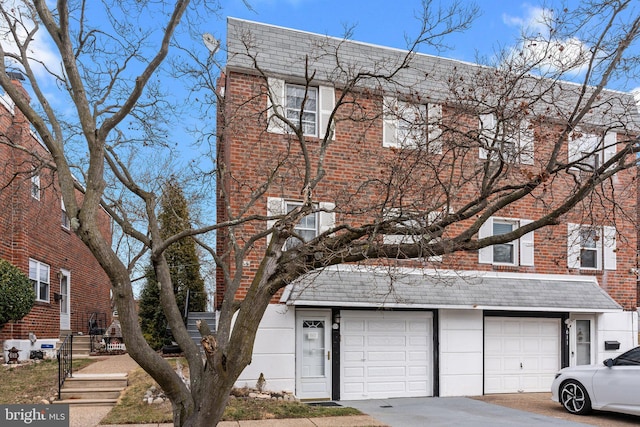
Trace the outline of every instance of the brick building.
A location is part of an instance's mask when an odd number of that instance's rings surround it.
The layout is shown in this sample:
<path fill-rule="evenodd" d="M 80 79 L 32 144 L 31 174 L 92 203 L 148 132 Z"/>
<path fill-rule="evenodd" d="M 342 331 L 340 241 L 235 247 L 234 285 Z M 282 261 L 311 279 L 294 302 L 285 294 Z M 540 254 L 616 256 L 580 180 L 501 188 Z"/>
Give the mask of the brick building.
<path fill-rule="evenodd" d="M 636 235 L 635 215 L 616 215 L 606 195 L 615 193 L 619 211 L 637 213 L 636 169 L 622 171 L 603 183 L 596 194 L 562 216 L 560 222 L 522 235 L 518 239 L 476 250 L 456 250 L 414 260 L 375 260 L 357 265 L 343 264 L 311 272 L 275 295 L 263 318 L 254 349 L 253 360 L 237 383 L 252 386 L 263 372 L 269 388 L 290 390 L 304 399 L 355 399 L 421 396 L 451 396 L 548 391 L 556 371 L 565 366 L 599 362 L 637 344 Z M 406 52 L 230 18 L 227 29 L 227 64 L 219 89 L 225 100 L 218 112 L 219 160 L 226 174 L 218 189 L 218 223 L 248 207 L 247 215 L 266 216 L 284 215 L 301 203 L 302 155 L 291 133 L 271 113 L 278 108 L 295 122 L 302 121 L 311 159 L 324 158 L 324 176 L 313 194 L 316 209 L 295 230 L 307 240 L 346 224 L 371 222 L 402 209 L 424 209 L 434 214 L 433 223 L 463 209 L 480 191 L 481 179 L 468 179 L 466 174 L 501 157 L 505 185 L 531 174 L 553 154 L 575 165 L 558 174 L 539 192 L 520 199 L 486 218 L 476 234 L 479 239 L 511 232 L 541 218 L 560 200 L 568 199 L 582 175 L 575 169 L 593 170 L 617 155 L 617 142 L 629 137 L 629 130 L 638 129 L 637 111 L 632 95 L 612 92 L 609 112 L 591 114 L 557 154 L 545 141 L 557 139 L 562 127 L 557 122 L 520 116 L 512 137 L 505 136 L 499 153 L 477 144 L 450 148 L 456 132 L 461 140 L 476 132 L 477 141 L 497 129 L 496 115 L 451 99 L 451 92 L 480 89 L 469 82 L 483 74 L 487 86 L 500 79 L 490 70 L 458 61 L 416 53 L 395 86 L 363 87 L 348 94 L 355 100 L 333 111 L 338 99 L 344 102 L 340 76 L 376 64 L 380 72 L 403 62 Z M 256 240 L 243 264 L 247 274 L 237 290 L 237 299 L 245 296 L 251 275 L 262 260 L 269 236 Z M 275 224 L 248 220 L 234 236 L 242 242 Z M 446 172 L 449 182 L 461 183 L 444 203 L 437 188 Z M 390 176 L 388 171 L 412 167 L 412 175 L 394 175 L 382 192 L 374 184 Z M 411 150 L 421 149 L 417 139 L 425 137 L 429 163 L 418 163 Z M 406 115 L 425 119 L 418 135 L 402 123 Z M 410 237 L 399 232 L 378 236 L 385 243 L 406 243 Z M 573 86 L 565 85 L 567 92 L 545 107 L 561 112 Z M 378 202 L 391 193 L 390 186 L 397 186 L 402 197 L 385 205 Z M 451 227 L 453 234 L 460 232 L 482 216 L 478 215 Z M 221 231 L 217 241 L 219 254 L 229 249 L 227 237 Z M 217 285 L 219 303 L 226 288 L 219 275 Z M 331 143 L 325 152 L 321 142 L 328 130 Z"/>
<path fill-rule="evenodd" d="M 0 145 L 0 204 L 3 208 L 0 214 L 0 258 L 7 260 L 28 275 L 34 285 L 36 300 L 31 312 L 22 320 L 4 325 L 0 332 L 0 341 L 9 339 L 24 340 L 32 333 L 39 339 L 55 339 L 67 333 L 88 333 L 89 320 L 101 319 L 107 326 L 111 316 L 110 282 L 107 276 L 88 249 L 71 230 L 69 219 L 66 215 L 54 171 L 46 164 L 50 157 L 49 153 L 32 132 L 29 123 L 8 97 L 2 96 L 0 100 L 0 136 L 4 141 Z M 102 212 L 102 233 L 106 236 L 111 236 L 111 222 L 106 212 Z M 28 151 L 10 147 L 6 142 L 19 146 L 26 147 Z M 14 84 L 21 85 L 17 75 Z M 77 197 L 83 197 L 79 191 Z"/>

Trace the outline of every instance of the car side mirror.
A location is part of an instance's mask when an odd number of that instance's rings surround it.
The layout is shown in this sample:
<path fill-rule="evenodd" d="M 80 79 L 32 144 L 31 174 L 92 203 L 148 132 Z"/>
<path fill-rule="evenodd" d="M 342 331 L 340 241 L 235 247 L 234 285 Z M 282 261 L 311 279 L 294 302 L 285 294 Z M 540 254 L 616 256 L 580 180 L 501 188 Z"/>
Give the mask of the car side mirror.
<path fill-rule="evenodd" d="M 613 359 L 609 358 L 609 359 L 604 360 L 603 364 L 608 367 L 611 368 L 614 364 L 614 363 Z"/>

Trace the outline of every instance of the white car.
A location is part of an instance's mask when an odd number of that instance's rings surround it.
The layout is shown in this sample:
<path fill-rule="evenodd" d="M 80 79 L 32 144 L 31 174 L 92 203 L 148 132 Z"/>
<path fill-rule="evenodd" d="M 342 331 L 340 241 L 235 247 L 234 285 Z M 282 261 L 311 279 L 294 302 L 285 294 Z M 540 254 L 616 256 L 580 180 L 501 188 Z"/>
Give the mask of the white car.
<path fill-rule="evenodd" d="M 640 415 L 640 347 L 637 347 L 613 359 L 606 359 L 602 365 L 589 365 L 564 368 L 558 372 L 552 386 L 552 400 L 561 403 L 568 412 L 580 415 L 589 413 L 593 409 L 635 415 Z"/>

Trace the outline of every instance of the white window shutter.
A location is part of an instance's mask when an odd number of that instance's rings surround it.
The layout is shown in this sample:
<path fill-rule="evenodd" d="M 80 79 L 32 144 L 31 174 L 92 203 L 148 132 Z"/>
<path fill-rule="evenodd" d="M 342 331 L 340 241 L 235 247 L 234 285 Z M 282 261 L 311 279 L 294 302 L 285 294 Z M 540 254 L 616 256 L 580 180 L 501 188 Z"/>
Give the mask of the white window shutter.
<path fill-rule="evenodd" d="M 272 197 L 267 197 L 267 216 L 273 216 L 282 215 L 286 213 L 286 207 L 284 198 Z M 267 229 L 271 229 L 275 225 L 276 221 L 275 219 L 271 219 L 266 222 Z M 271 237 L 270 233 L 267 238 L 267 245 L 269 242 Z"/>
<path fill-rule="evenodd" d="M 569 268 L 580 268 L 580 225 L 571 223 L 566 224 L 568 228 L 567 235 L 567 264 Z"/>
<path fill-rule="evenodd" d="M 335 122 L 329 123 L 331 115 L 335 106 L 335 91 L 333 87 L 325 86 L 320 86 L 318 91 L 319 95 L 319 127 L 318 132 L 319 138 L 324 138 L 327 131 L 332 131 L 331 140 L 335 140 Z"/>
<path fill-rule="evenodd" d="M 488 246 L 483 248 L 479 249 L 479 263 L 485 264 L 489 264 L 493 263 L 493 246 Z M 491 216 L 480 228 L 478 232 L 478 239 L 489 237 L 493 234 L 493 219 Z"/>
<path fill-rule="evenodd" d="M 429 103 L 427 106 L 427 131 L 429 147 L 429 152 L 436 154 L 442 154 L 442 142 L 440 138 L 442 134 L 442 130 L 441 126 L 442 120 L 442 105 L 440 104 Z"/>
<path fill-rule="evenodd" d="M 604 265 L 604 269 L 609 270 L 615 270 L 617 262 L 616 251 L 616 231 L 615 227 L 611 226 L 603 226 L 603 249 Z"/>
<path fill-rule="evenodd" d="M 520 157 L 520 164 L 532 165 L 534 162 L 534 130 L 532 125 L 529 120 L 523 119 L 520 125 L 519 143 Z"/>
<path fill-rule="evenodd" d="M 605 134 L 604 140 L 603 159 L 604 163 L 608 161 L 617 153 L 617 133 L 613 132 L 609 132 Z"/>
<path fill-rule="evenodd" d="M 482 143 L 488 146 L 493 146 L 492 138 L 495 134 L 496 126 L 496 119 L 494 114 L 480 114 L 479 119 L 479 124 L 480 138 Z M 480 147 L 479 152 L 479 159 L 487 159 L 488 155 L 488 151 L 482 147 Z"/>
<path fill-rule="evenodd" d="M 335 208 L 335 204 L 330 202 L 320 202 L 319 205 L 320 210 L 319 215 L 319 235 L 335 227 L 335 214 L 334 210 Z"/>
<path fill-rule="evenodd" d="M 443 213 L 438 211 L 432 211 L 428 213 L 428 226 L 439 220 L 443 218 Z M 443 256 L 441 255 L 428 256 L 427 259 L 430 262 L 443 262 Z M 436 239 L 432 239 L 431 242 L 432 244 L 441 241 L 441 237 Z"/>
<path fill-rule="evenodd" d="M 267 132 L 283 134 L 286 132 L 285 123 L 276 117 L 274 113 L 276 110 L 279 114 L 284 115 L 285 89 L 285 84 L 284 80 L 273 78 L 268 78 L 267 80 L 268 88 L 270 92 L 270 96 L 267 97 L 267 113 L 268 117 Z"/>
<path fill-rule="evenodd" d="M 397 129 L 398 121 L 396 109 L 397 109 L 397 99 L 390 97 L 383 97 L 383 147 L 398 147 Z"/>
<path fill-rule="evenodd" d="M 520 265 L 525 266 L 534 266 L 534 232 L 532 231 L 520 237 L 519 241 L 520 247 Z M 521 227 L 530 223 L 534 221 L 530 220 L 526 220 L 522 219 L 524 220 L 520 220 L 520 227 Z"/>

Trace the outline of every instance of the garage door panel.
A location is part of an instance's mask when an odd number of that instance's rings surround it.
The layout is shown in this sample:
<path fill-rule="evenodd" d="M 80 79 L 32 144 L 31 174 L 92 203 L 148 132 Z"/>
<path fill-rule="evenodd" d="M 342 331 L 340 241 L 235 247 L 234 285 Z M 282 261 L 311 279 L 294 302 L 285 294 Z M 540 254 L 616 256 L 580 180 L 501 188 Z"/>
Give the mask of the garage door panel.
<path fill-rule="evenodd" d="M 545 318 L 499 318 L 487 317 L 485 321 L 485 393 L 541 392 L 548 391 L 555 373 L 559 369 L 560 361 L 560 320 Z"/>
<path fill-rule="evenodd" d="M 368 346 L 373 347 L 381 347 L 388 348 L 389 346 L 393 346 L 404 347 L 406 344 L 406 340 L 404 336 L 375 335 L 367 337 L 367 342 Z"/>
<path fill-rule="evenodd" d="M 343 311 L 341 325 L 342 356 L 341 365 L 342 371 L 341 398 L 346 400 L 411 396 L 432 396 L 432 370 L 431 363 L 432 353 L 431 346 L 432 314 L 425 312 L 383 312 Z M 346 342 L 354 343 L 363 342 L 358 354 L 364 355 L 359 359 L 352 355 L 348 358 L 345 347 Z M 356 323 L 359 327 L 350 327 L 350 323 Z M 353 369 L 357 366 L 363 367 L 363 370 Z M 358 335 L 362 340 L 351 338 Z"/>

